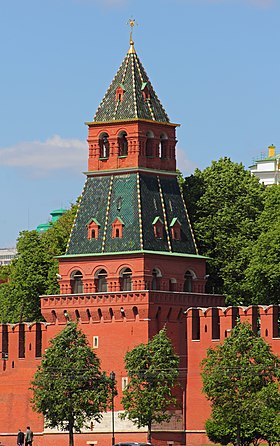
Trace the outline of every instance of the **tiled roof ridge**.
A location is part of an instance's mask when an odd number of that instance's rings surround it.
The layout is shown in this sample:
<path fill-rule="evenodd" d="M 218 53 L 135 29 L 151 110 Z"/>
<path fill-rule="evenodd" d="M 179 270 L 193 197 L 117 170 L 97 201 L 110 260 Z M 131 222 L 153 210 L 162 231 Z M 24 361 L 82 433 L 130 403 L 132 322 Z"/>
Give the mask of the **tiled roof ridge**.
<path fill-rule="evenodd" d="M 137 99 L 136 98 L 135 78 L 134 60 L 134 54 L 131 54 L 132 73 L 133 93 L 133 102 L 134 108 L 135 118 L 138 118 Z"/>
<path fill-rule="evenodd" d="M 139 171 L 137 174 L 137 197 L 138 207 L 139 225 L 140 244 L 140 249 L 142 250 L 144 246 L 143 241 L 143 229 L 142 218 L 141 201 L 141 197 L 140 184 L 140 180 Z"/>

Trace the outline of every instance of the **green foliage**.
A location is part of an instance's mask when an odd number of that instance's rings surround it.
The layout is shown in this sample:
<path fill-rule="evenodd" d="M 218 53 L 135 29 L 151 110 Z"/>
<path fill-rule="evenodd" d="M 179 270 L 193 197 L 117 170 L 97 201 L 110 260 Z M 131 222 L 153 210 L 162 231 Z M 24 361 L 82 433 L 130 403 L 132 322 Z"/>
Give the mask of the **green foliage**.
<path fill-rule="evenodd" d="M 10 265 L 1 265 L 0 268 L 0 282 L 3 281 L 7 281 L 9 279 L 10 275 L 10 269 L 11 269 Z"/>
<path fill-rule="evenodd" d="M 252 303 L 275 304 L 279 304 L 280 282 L 280 265 L 279 261 L 280 255 L 280 187 L 277 185 L 267 187 L 265 193 L 264 209 L 259 217 L 257 223 L 261 231 L 259 238 L 252 247 L 247 268 L 245 272 L 245 278 L 244 289 L 252 298 Z"/>
<path fill-rule="evenodd" d="M 164 421 L 169 421 L 172 416 L 170 410 L 172 407 L 176 406 L 177 400 L 172 394 L 172 389 L 175 385 L 179 372 L 178 368 L 179 364 L 179 360 L 168 337 L 165 329 L 163 329 L 146 344 L 141 344 L 126 354 L 125 359 L 125 367 L 128 372 L 129 382 L 123 393 L 122 404 L 124 408 L 124 412 L 121 417 L 130 419 L 138 428 L 148 426 L 148 441 L 150 441 L 151 431 L 151 426 L 153 422 L 160 423 Z"/>
<path fill-rule="evenodd" d="M 107 409 L 110 381 L 100 369 L 100 362 L 93 350 L 89 347 L 86 337 L 77 327 L 75 323 L 69 322 L 63 331 L 50 341 L 50 345 L 43 357 L 42 362 L 35 375 L 32 385 L 33 397 L 32 402 L 35 410 L 44 415 L 47 426 L 69 431 L 69 445 L 73 446 L 73 430 L 79 432 L 87 420 L 93 419 L 98 422 L 102 419 L 102 412 Z"/>
<path fill-rule="evenodd" d="M 57 281 L 56 275 L 58 271 L 58 260 L 53 257 L 64 254 L 71 229 L 77 206 L 75 205 L 69 210 L 58 220 L 53 225 L 49 230 L 41 234 L 36 231 L 24 231 L 20 233 L 17 244 L 17 255 L 10 265 L 9 278 L 9 283 L 0 285 L 0 318 L 1 322 L 12 322 L 41 320 L 40 303 L 40 295 L 47 294 L 55 294 L 59 292 L 59 287 Z"/>
<path fill-rule="evenodd" d="M 208 292 L 212 292 L 225 294 L 228 304 L 250 303 L 251 296 L 247 294 L 249 289 L 244 289 L 243 284 L 245 277 L 245 270 L 249 262 L 251 250 L 260 233 L 260 229 L 256 222 L 263 208 L 264 186 L 259 183 L 257 179 L 244 169 L 243 165 L 235 163 L 226 157 L 217 161 L 213 161 L 211 166 L 202 171 L 197 169 L 193 175 L 185 179 L 184 190 L 184 195 L 197 240 L 200 254 L 210 257 L 209 268 Z"/>
<path fill-rule="evenodd" d="M 202 369 L 203 391 L 211 402 L 212 410 L 212 415 L 205 425 L 211 441 L 223 443 L 227 441 L 244 445 L 248 445 L 261 439 L 268 441 L 275 439 L 279 433 L 279 418 L 280 404 L 279 381 L 279 369 L 280 359 L 272 353 L 270 345 L 253 333 L 248 323 L 239 324 L 232 331 L 231 336 L 214 349 L 209 349 L 206 357 L 202 363 Z"/>

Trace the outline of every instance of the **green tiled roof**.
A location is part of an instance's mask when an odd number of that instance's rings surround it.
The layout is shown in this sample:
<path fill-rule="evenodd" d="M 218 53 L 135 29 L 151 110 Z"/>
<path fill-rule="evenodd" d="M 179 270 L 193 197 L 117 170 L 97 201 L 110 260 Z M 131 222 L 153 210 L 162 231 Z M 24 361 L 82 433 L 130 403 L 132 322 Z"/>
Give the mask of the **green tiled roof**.
<path fill-rule="evenodd" d="M 105 95 L 94 117 L 94 122 L 102 122 L 131 119 L 140 119 L 151 120 L 159 122 L 169 123 L 169 118 L 154 90 L 150 81 L 133 47 L 133 51 L 129 51 Z M 116 99 L 116 89 L 121 86 L 124 91 L 122 100 Z M 143 92 L 146 86 L 149 98 L 148 96 L 145 100 Z"/>
<path fill-rule="evenodd" d="M 109 176 L 96 176 L 88 177 L 85 185 L 66 255 L 84 255 L 143 251 L 193 255 L 197 254 L 191 230 L 177 180 L 175 177 L 152 176 L 147 174 L 134 172 L 121 174 L 116 173 Z M 88 231 L 87 224 L 94 219 L 100 225 L 97 239 L 88 239 Z M 112 224 L 118 218 L 123 224 L 123 230 L 122 237 L 112 238 Z M 181 240 L 173 240 L 171 230 L 176 218 L 181 223 Z M 160 219 L 163 223 L 163 237 L 159 239 L 155 237 L 153 224 Z"/>

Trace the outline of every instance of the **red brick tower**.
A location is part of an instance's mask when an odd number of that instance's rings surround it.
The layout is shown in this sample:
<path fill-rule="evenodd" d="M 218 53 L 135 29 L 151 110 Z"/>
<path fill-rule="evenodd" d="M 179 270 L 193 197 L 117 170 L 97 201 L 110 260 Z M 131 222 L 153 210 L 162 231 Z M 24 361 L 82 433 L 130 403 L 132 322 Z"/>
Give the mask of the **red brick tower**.
<path fill-rule="evenodd" d="M 129 50 L 95 114 L 93 121 L 87 122 L 89 153 L 87 178 L 69 242 L 66 254 L 59 259 L 60 285 L 61 294 L 57 296 L 45 296 L 42 300 L 42 313 L 46 320 L 57 325 L 64 324 L 66 315 L 79 320 L 102 361 L 102 367 L 109 372 L 114 369 L 119 389 L 117 410 L 121 410 L 122 385 L 127 377 L 123 365 L 123 358 L 127 350 L 142 342 L 146 342 L 165 325 L 177 351 L 181 358 L 181 368 L 185 371 L 186 351 L 186 332 L 184 311 L 191 306 L 209 306 L 223 304 L 223 297 L 204 294 L 205 278 L 205 259 L 198 254 L 186 209 L 177 179 L 175 147 L 176 143 L 176 125 L 170 122 L 136 53 L 131 35 Z M 184 418 L 181 408 L 176 422 L 172 422 L 173 435 L 167 433 L 172 427 L 154 427 L 154 440 L 172 438 L 184 445 Z M 136 427 L 125 425 L 116 425 L 116 436 L 118 441 L 139 437 L 145 441 L 145 434 L 134 433 Z M 181 375 L 183 387 L 185 386 L 185 373 Z M 101 441 L 110 444 L 109 436 Z"/>

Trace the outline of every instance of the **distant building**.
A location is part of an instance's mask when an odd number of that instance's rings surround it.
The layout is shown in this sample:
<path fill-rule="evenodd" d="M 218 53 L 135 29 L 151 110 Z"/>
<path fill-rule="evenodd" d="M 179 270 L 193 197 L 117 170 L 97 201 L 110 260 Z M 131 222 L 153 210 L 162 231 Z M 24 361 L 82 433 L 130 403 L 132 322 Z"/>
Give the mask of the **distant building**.
<path fill-rule="evenodd" d="M 60 208 L 62 209 L 55 210 L 51 212 L 50 213 L 50 214 L 52 217 L 50 221 L 46 223 L 43 223 L 37 226 L 36 231 L 41 233 L 47 231 L 52 225 L 54 223 L 66 212 L 66 209 Z"/>
<path fill-rule="evenodd" d="M 256 162 L 251 166 L 249 168 L 252 174 L 256 176 L 259 180 L 262 183 L 266 186 L 274 184 L 280 184 L 280 154 L 276 154 L 276 149 L 274 145 L 268 146 L 268 156 L 262 156 L 258 159 L 254 161 Z"/>
<path fill-rule="evenodd" d="M 15 256 L 17 253 L 16 248 L 0 248 L 0 266 L 6 265 L 10 264 L 12 260 Z"/>

